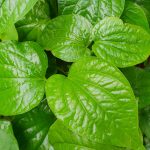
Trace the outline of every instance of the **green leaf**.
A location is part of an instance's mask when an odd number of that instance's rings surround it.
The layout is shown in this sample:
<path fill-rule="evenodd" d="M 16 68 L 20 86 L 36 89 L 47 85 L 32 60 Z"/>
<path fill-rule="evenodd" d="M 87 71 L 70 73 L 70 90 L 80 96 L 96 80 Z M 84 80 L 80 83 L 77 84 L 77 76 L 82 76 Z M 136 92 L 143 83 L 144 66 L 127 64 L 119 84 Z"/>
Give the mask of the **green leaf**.
<path fill-rule="evenodd" d="M 1 34 L 6 31 L 7 31 L 7 29 L 19 20 L 24 17 L 35 4 L 38 0 L 3 0 L 2 4 L 1 2 L 0 13 L 0 34 Z"/>
<path fill-rule="evenodd" d="M 44 93 L 45 81 L 45 75 L 47 67 L 47 58 L 45 54 L 43 49 L 37 44 L 33 42 L 28 42 L 20 43 L 8 41 L 9 42 L 1 42 L 0 45 L 0 71 L 1 69 L 0 76 L 0 98 L 1 96 L 0 105 L 0 114 L 5 115 L 13 115 L 23 113 L 29 110 L 38 105 L 43 97 Z"/>
<path fill-rule="evenodd" d="M 143 135 L 144 133 L 149 140 L 150 140 L 150 129 L 149 131 L 150 127 L 150 106 L 147 107 L 141 110 L 139 114 L 141 115 L 139 115 L 140 117 L 140 127 L 143 133 Z"/>
<path fill-rule="evenodd" d="M 68 77 L 59 74 L 51 76 L 48 80 L 46 86 L 46 94 L 49 106 L 52 110 L 58 119 L 63 120 L 64 125 L 80 136 L 87 136 L 91 141 L 120 147 L 125 147 L 137 150 L 141 148 L 142 150 L 140 143 L 141 143 L 139 134 L 138 125 L 138 116 L 137 107 L 134 95 L 132 90 L 128 82 L 118 69 L 116 67 L 109 64 L 103 60 L 95 57 L 91 57 L 87 58 L 84 58 L 80 60 L 73 64 L 69 72 Z"/>
<path fill-rule="evenodd" d="M 139 102 L 139 108 L 142 108 L 148 105 L 150 105 L 150 87 L 149 89 L 150 85 L 150 72 L 146 71 L 143 69 L 139 69 L 135 67 L 131 67 L 133 68 L 128 68 L 122 69 L 122 71 L 126 77 L 129 81 L 133 89 L 136 96 L 137 98 L 138 96 Z"/>
<path fill-rule="evenodd" d="M 93 32 L 93 36 L 94 44 L 92 48 L 95 55 L 115 64 L 118 67 L 122 68 L 132 66 L 140 63 L 147 59 L 150 54 L 150 36 L 145 30 L 140 27 L 133 25 L 127 24 L 123 24 L 123 23 L 120 19 L 113 17 L 109 17 L 111 18 L 106 18 L 100 22 L 94 27 Z"/>
<path fill-rule="evenodd" d="M 137 4 L 133 2 L 127 1 L 126 0 L 125 7 L 123 14 L 121 18 L 122 18 L 124 22 L 137 25 L 142 27 L 146 30 L 149 31 L 149 24 L 145 13 L 143 9 Z"/>
<path fill-rule="evenodd" d="M 47 101 L 42 101 L 42 103 L 37 107 L 32 110 L 31 111 L 21 115 L 16 116 L 13 121 L 13 125 L 14 131 L 15 134 L 19 144 L 20 150 L 50 150 L 51 145 L 49 141 L 48 140 L 48 134 L 49 128 L 53 123 L 55 121 L 55 117 L 54 116 L 50 110 L 46 102 Z"/>
<path fill-rule="evenodd" d="M 20 41 L 26 41 L 24 40 L 29 41 L 37 41 L 37 40 L 41 35 L 49 20 L 45 19 L 46 20 L 40 20 L 37 22 L 33 22 L 33 23 L 21 26 L 20 25 L 17 29 L 19 36 Z"/>
<path fill-rule="evenodd" d="M 124 7 L 125 0 L 88 0 L 90 1 L 84 0 L 71 0 L 73 1 L 67 0 L 58 0 L 58 10 L 59 14 L 71 14 L 69 13 L 77 14 L 81 15 L 85 17 L 93 24 L 94 24 L 100 20 L 104 18 L 110 16 L 108 17 L 113 16 L 120 17 L 123 11 Z"/>
<path fill-rule="evenodd" d="M 140 7 L 141 5 L 146 14 L 148 18 L 150 24 L 150 1 L 148 0 L 135 0 L 137 3 L 138 5 L 139 3 Z"/>
<path fill-rule="evenodd" d="M 88 150 L 96 150 L 100 149 L 105 150 L 126 150 L 123 148 L 116 147 L 114 146 L 101 144 L 92 142 L 88 140 L 88 137 L 82 137 L 78 135 L 77 135 L 70 130 L 66 127 L 63 124 L 60 120 L 58 120 L 50 127 L 49 136 L 49 140 L 52 144 L 54 148 L 54 149 L 59 150 L 73 150 L 77 149 Z"/>
<path fill-rule="evenodd" d="M 91 41 L 90 37 L 90 33 L 92 28 L 91 24 L 83 17 L 78 15 L 63 15 L 65 16 L 60 16 L 54 19 L 53 19 L 48 23 L 38 41 L 46 50 L 51 50 L 52 54 L 58 58 L 68 62 L 73 62 L 80 58 L 85 56 L 90 55 L 90 51 L 88 48 L 89 45 Z"/>
<path fill-rule="evenodd" d="M 29 12 L 20 20 L 16 23 L 18 34 L 19 32 L 19 37 L 20 41 L 24 41 L 27 40 L 31 41 L 36 41 L 38 37 L 42 32 L 50 18 L 50 13 L 49 2 L 48 4 L 47 0 L 39 0 Z"/>
<path fill-rule="evenodd" d="M 0 121 L 0 150 L 19 150 L 17 142 L 14 136 L 11 124 L 9 121 L 1 120 Z"/>
<path fill-rule="evenodd" d="M 14 25 L 13 25 L 9 27 L 6 32 L 5 32 L 0 35 L 0 39 L 4 41 L 7 40 L 13 40 L 18 41 L 18 34 L 16 29 Z"/>

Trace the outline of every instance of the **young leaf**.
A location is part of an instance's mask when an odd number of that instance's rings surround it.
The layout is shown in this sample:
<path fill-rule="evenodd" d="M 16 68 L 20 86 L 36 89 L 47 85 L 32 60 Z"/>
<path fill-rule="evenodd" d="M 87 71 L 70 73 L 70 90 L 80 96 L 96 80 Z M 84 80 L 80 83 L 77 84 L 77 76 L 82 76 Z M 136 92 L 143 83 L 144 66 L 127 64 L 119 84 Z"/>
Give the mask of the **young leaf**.
<path fill-rule="evenodd" d="M 50 150 L 51 145 L 49 141 L 48 140 L 48 134 L 49 128 L 53 123 L 55 120 L 55 118 L 51 111 L 50 111 L 48 106 L 44 100 L 39 106 L 29 112 L 25 113 L 26 114 L 19 115 L 14 118 L 13 123 L 14 132 L 18 141 L 20 149 L 21 150 Z"/>
<path fill-rule="evenodd" d="M 0 150 L 19 150 L 19 148 L 16 140 L 14 136 L 11 124 L 9 121 L 1 120 L 0 121 Z"/>
<path fill-rule="evenodd" d="M 113 17 L 109 17 L 111 18 L 106 18 L 98 23 L 94 28 L 93 31 L 93 36 L 94 44 L 92 48 L 96 56 L 101 57 L 106 60 L 113 63 L 118 67 L 122 68 L 132 66 L 140 63 L 147 59 L 150 54 L 150 36 L 145 30 L 140 27 L 133 25 L 127 24 L 123 24 L 123 23 L 120 19 Z"/>
<path fill-rule="evenodd" d="M 81 16 L 77 15 L 63 15 L 65 16 L 60 16 L 56 18 L 51 20 L 47 25 L 44 30 L 42 34 L 39 38 L 38 41 L 45 49 L 50 50 L 54 56 L 68 62 L 73 62 L 80 58 L 85 56 L 90 55 L 90 51 L 88 48 L 89 45 L 91 41 L 90 37 L 90 33 L 92 29 L 92 27 L 88 20 Z"/>
<path fill-rule="evenodd" d="M 113 16 L 120 17 L 123 11 L 124 7 L 125 0 L 86 0 L 88 1 L 82 0 L 72 0 L 74 1 L 66 0 L 58 0 L 58 10 L 59 14 L 71 14 L 69 13 L 77 14 L 81 15 L 85 17 L 93 24 L 94 24 L 100 20 L 104 18 L 110 16 L 108 17 Z"/>
<path fill-rule="evenodd" d="M 46 93 L 48 102 L 50 107 L 58 119 L 63 121 L 64 125 L 80 136 L 87 136 L 91 140 L 98 143 L 112 145 L 120 147 L 126 147 L 137 150 L 137 147 L 141 148 L 138 128 L 138 124 L 137 107 L 134 95 L 132 89 L 127 81 L 121 73 L 116 67 L 109 64 L 101 59 L 94 57 L 84 58 L 74 63 L 69 72 L 68 78 L 59 74 L 51 76 L 48 80 L 46 86 Z"/>
<path fill-rule="evenodd" d="M 97 143 L 92 142 L 88 140 L 88 137 L 82 137 L 74 133 L 66 127 L 63 125 L 62 121 L 58 120 L 50 127 L 49 134 L 49 138 L 50 144 L 51 142 L 54 148 L 54 149 L 59 150 L 73 150 L 77 149 L 90 150 L 96 150 L 100 149 L 105 150 L 125 150 L 125 148 L 116 147 L 111 145 L 108 145 Z"/>
<path fill-rule="evenodd" d="M 47 67 L 47 59 L 46 55 L 39 45 L 33 42 L 28 42 L 20 43 L 8 41 L 9 42 L 1 42 L 0 45 L 0 98 L 1 96 L 0 105 L 0 114 L 5 115 L 13 115 L 23 113 L 29 110 L 38 105 L 43 97 L 44 93 L 45 81 L 45 75 Z"/>
<path fill-rule="evenodd" d="M 143 9 L 137 4 L 133 2 L 127 1 L 126 0 L 125 7 L 123 14 L 121 18 L 122 18 L 124 22 L 137 25 L 142 27 L 146 30 L 149 31 L 149 24 L 145 13 Z"/>
<path fill-rule="evenodd" d="M 0 11 L 0 34 L 1 34 L 8 30 L 6 29 L 9 28 L 11 26 L 27 14 L 29 11 L 35 4 L 38 0 L 3 0 L 2 4 L 1 2 Z"/>

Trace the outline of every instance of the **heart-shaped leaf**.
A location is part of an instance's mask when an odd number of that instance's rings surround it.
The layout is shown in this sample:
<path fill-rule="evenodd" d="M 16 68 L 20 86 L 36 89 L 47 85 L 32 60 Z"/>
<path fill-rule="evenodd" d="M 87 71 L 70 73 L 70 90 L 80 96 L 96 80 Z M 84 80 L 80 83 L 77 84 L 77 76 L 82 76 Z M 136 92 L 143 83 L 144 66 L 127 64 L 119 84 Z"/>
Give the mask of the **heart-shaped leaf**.
<path fill-rule="evenodd" d="M 1 97 L 0 104 L 0 114 L 5 115 L 13 115 L 23 113 L 29 110 L 38 105 L 43 97 L 44 93 L 45 85 L 45 75 L 47 67 L 47 59 L 46 55 L 39 45 L 33 42 L 28 42 L 20 43 L 8 41 L 9 42 L 1 42 L 0 45 L 0 99 Z"/>
<path fill-rule="evenodd" d="M 112 17 L 108 17 L 110 18 L 106 18 L 98 23 L 94 28 L 93 31 L 93 36 L 94 44 L 92 48 L 96 56 L 100 57 L 110 62 L 114 63 L 117 67 L 121 67 L 121 68 L 135 65 L 140 63 L 147 59 L 150 54 L 150 35 L 142 28 L 138 26 L 127 24 L 123 24 L 122 20 L 118 18 Z"/>
<path fill-rule="evenodd" d="M 51 20 L 47 25 L 44 30 L 38 41 L 45 49 L 50 50 L 53 54 L 56 57 L 68 62 L 73 62 L 80 58 L 84 56 L 90 55 L 90 51 L 88 48 L 89 45 L 91 41 L 90 38 L 90 33 L 92 29 L 92 27 L 88 20 L 81 16 L 77 15 L 67 15 L 65 16 L 60 16 L 56 18 Z"/>
<path fill-rule="evenodd" d="M 138 113 L 137 106 L 133 92 L 128 82 L 122 74 L 116 67 L 109 64 L 103 60 L 95 57 L 90 57 L 88 58 L 84 58 L 74 63 L 69 72 L 68 77 L 59 74 L 51 76 L 48 80 L 46 86 L 46 93 L 48 102 L 50 107 L 58 119 L 62 120 L 65 125 L 78 135 L 83 136 L 87 136 L 91 140 L 99 143 L 122 147 L 132 148 L 137 150 L 137 147 L 141 148 L 138 127 Z"/>

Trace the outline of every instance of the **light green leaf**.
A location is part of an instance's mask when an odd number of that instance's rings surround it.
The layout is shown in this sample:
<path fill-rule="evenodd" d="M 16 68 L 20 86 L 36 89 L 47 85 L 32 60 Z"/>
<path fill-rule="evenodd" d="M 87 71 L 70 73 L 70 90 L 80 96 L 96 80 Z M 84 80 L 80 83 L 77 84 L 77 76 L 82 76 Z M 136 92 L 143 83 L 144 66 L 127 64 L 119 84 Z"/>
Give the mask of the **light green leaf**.
<path fill-rule="evenodd" d="M 85 56 L 90 55 L 90 51 L 88 48 L 89 45 L 91 41 L 90 37 L 90 33 L 92 29 L 92 27 L 88 20 L 81 16 L 77 15 L 63 15 L 65 16 L 60 16 L 54 19 L 53 19 L 48 23 L 38 41 L 46 50 L 51 50 L 52 54 L 58 58 L 68 62 L 73 62 L 80 58 Z"/>
<path fill-rule="evenodd" d="M 150 36 L 145 30 L 138 26 L 127 24 L 123 24 L 123 23 L 120 19 L 113 17 L 109 17 L 111 18 L 106 18 L 100 22 L 94 27 L 93 32 L 93 36 L 94 44 L 92 48 L 95 55 L 115 64 L 118 67 L 122 68 L 132 66 L 140 63 L 147 59 L 150 54 Z"/>
<path fill-rule="evenodd" d="M 50 150 L 51 145 L 49 141 L 48 140 L 48 134 L 49 128 L 53 123 L 55 120 L 55 118 L 51 111 L 50 111 L 48 106 L 46 102 L 44 100 L 40 105 L 29 112 L 25 113 L 26 114 L 19 115 L 14 118 L 13 123 L 14 132 L 18 141 L 20 149 L 21 150 Z"/>
<path fill-rule="evenodd" d="M 9 121 L 1 120 L 0 121 L 0 150 L 19 150 L 17 142 L 14 136 L 11 124 Z"/>
<path fill-rule="evenodd" d="M 94 24 L 100 20 L 104 18 L 110 16 L 108 17 L 113 16 L 120 17 L 123 11 L 124 7 L 125 0 L 71 0 L 73 1 L 67 0 L 58 0 L 58 8 L 59 14 L 69 14 L 74 13 L 72 14 L 77 14 L 81 15 L 85 17 L 93 24 Z"/>
<path fill-rule="evenodd" d="M 129 81 L 133 89 L 136 96 L 137 98 L 138 96 L 139 102 L 139 108 L 142 108 L 148 105 L 150 105 L 150 72 L 143 70 L 145 69 L 141 69 L 134 67 L 130 68 L 128 68 L 122 69 L 122 71 L 126 77 Z"/>
<path fill-rule="evenodd" d="M 125 148 L 121 148 L 109 145 L 106 145 L 98 143 L 93 142 L 88 140 L 88 137 L 82 137 L 74 133 L 66 127 L 63 124 L 60 120 L 57 120 L 50 128 L 49 134 L 49 138 L 50 144 L 51 142 L 54 148 L 54 149 L 59 150 L 73 150 L 77 149 L 82 150 L 100 150 L 98 149 L 107 150 L 125 150 Z"/>
<path fill-rule="evenodd" d="M 14 25 L 13 25 L 9 27 L 6 32 L 5 32 L 0 35 L 0 39 L 4 41 L 7 40 L 13 40 L 18 41 L 18 34 L 16 29 Z"/>
<path fill-rule="evenodd" d="M 6 31 L 7 31 L 7 27 L 8 28 L 11 26 L 26 15 L 35 4 L 38 0 L 3 0 L 0 7 L 0 34 L 1 34 Z"/>
<path fill-rule="evenodd" d="M 13 115 L 23 113 L 29 110 L 38 105 L 43 97 L 44 93 L 45 81 L 45 75 L 47 67 L 47 58 L 45 54 L 43 49 L 37 44 L 33 42 L 28 42 L 20 43 L 8 41 L 9 42 L 1 42 L 0 45 L 0 98 L 1 96 L 0 105 L 0 114 L 5 115 Z"/>
<path fill-rule="evenodd" d="M 146 30 L 149 31 L 149 24 L 145 13 L 143 9 L 137 4 L 133 2 L 127 1 L 126 0 L 125 7 L 123 14 L 121 18 L 122 18 L 124 22 L 137 25 L 142 27 Z"/>
<path fill-rule="evenodd" d="M 118 146 L 119 147 L 125 147 L 137 150 L 138 148 L 141 149 L 139 132 L 138 127 L 138 112 L 136 103 L 134 95 L 132 90 L 128 82 L 118 69 L 116 67 L 109 64 L 103 60 L 95 57 L 91 57 L 89 58 L 84 58 L 74 63 L 69 72 L 68 77 L 59 74 L 51 76 L 48 80 L 46 86 L 46 94 L 49 105 L 52 110 L 58 119 L 63 121 L 64 125 L 80 136 L 87 136 L 91 140 L 102 144 Z"/>

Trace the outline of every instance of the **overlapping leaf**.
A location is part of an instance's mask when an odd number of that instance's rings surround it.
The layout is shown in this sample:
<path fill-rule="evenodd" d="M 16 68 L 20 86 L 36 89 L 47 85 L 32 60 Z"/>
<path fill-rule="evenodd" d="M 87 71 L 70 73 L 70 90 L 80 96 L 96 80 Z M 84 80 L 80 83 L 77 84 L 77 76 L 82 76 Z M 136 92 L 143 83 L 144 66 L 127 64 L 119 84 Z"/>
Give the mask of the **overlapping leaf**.
<path fill-rule="evenodd" d="M 48 134 L 49 128 L 51 125 L 55 120 L 55 118 L 51 111 L 50 111 L 48 106 L 44 100 L 39 106 L 29 112 L 26 113 L 21 115 L 16 116 L 14 120 L 13 119 L 13 124 L 14 132 L 17 138 L 19 144 L 20 150 L 50 150 L 51 146 L 50 142 L 48 140 Z"/>
<path fill-rule="evenodd" d="M 0 114 L 5 115 L 10 115 L 19 114 L 28 111 L 39 104 L 42 98 L 43 98 L 45 85 L 45 75 L 47 67 L 47 58 L 43 50 L 39 45 L 33 42 L 29 42 L 19 43 L 9 41 L 7 42 L 1 42 L 0 45 L 0 99 L 1 97 L 0 104 Z"/>
<path fill-rule="evenodd" d="M 122 18 L 124 22 L 133 24 L 143 27 L 145 30 L 149 31 L 149 24 L 145 13 L 143 9 L 141 8 L 143 7 L 141 7 L 135 3 L 134 2 L 126 1 L 125 8 L 123 14 L 121 18 Z"/>
<path fill-rule="evenodd" d="M 3 39 L 2 35 L 1 34 L 6 32 L 9 27 L 13 25 L 19 20 L 26 15 L 35 4 L 38 0 L 3 0 L 0 6 L 0 31 L 1 39 Z"/>
<path fill-rule="evenodd" d="M 81 136 L 87 136 L 90 140 L 104 144 L 112 145 L 121 147 L 125 147 L 133 149 L 142 149 L 140 142 L 138 128 L 137 107 L 135 99 L 131 88 L 128 82 L 116 67 L 112 66 L 103 60 L 93 57 L 89 58 L 85 58 L 78 61 L 71 67 L 68 77 L 61 75 L 54 75 L 49 78 L 47 82 L 46 89 L 46 93 L 48 102 L 50 107 L 58 119 L 62 120 L 65 125 L 70 129 L 77 134 Z"/>
<path fill-rule="evenodd" d="M 54 56 L 68 62 L 73 62 L 80 58 L 85 56 L 90 55 L 90 51 L 88 48 L 89 45 L 91 41 L 90 37 L 90 33 L 92 29 L 92 27 L 88 20 L 81 16 L 77 15 L 63 15 L 65 16 L 60 16 L 50 21 L 45 28 L 41 36 L 39 37 L 38 42 L 47 50 L 51 50 Z"/>
<path fill-rule="evenodd" d="M 110 16 L 108 17 L 113 16 L 120 17 L 123 11 L 124 7 L 125 0 L 71 0 L 73 1 L 67 0 L 58 0 L 58 10 L 59 14 L 69 14 L 74 13 L 72 14 L 77 14 L 81 15 L 85 17 L 93 24 L 94 24 L 100 20 L 104 18 Z"/>
<path fill-rule="evenodd" d="M 93 41 L 94 39 L 93 51 L 96 55 L 97 56 L 102 58 L 110 62 L 114 63 L 117 67 L 121 67 L 121 68 L 135 65 L 140 63 L 147 59 L 150 54 L 150 36 L 145 30 L 138 26 L 127 24 L 123 24 L 123 23 L 120 19 L 113 17 L 109 17 L 111 18 L 106 18 L 100 22 L 94 27 L 93 32 Z"/>

